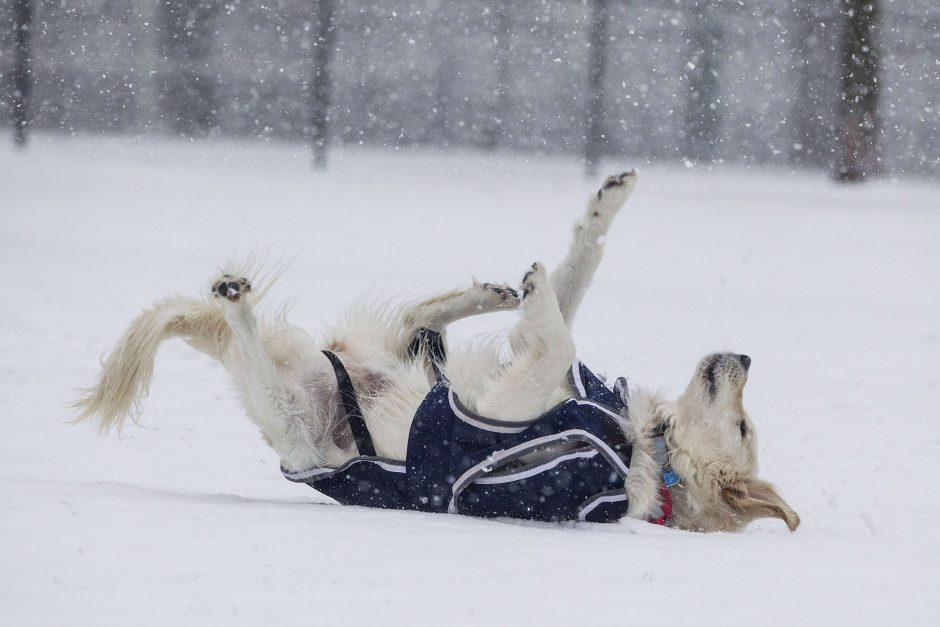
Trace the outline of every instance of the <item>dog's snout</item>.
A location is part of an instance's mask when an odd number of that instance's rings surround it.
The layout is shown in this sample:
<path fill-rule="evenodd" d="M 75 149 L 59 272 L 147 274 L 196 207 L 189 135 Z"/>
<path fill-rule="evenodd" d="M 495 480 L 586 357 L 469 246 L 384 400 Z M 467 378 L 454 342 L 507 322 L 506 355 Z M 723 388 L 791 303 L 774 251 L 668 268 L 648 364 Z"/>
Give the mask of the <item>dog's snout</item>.
<path fill-rule="evenodd" d="M 742 354 L 738 356 L 741 363 L 745 369 L 745 370 L 749 369 L 752 359 L 747 355 Z"/>

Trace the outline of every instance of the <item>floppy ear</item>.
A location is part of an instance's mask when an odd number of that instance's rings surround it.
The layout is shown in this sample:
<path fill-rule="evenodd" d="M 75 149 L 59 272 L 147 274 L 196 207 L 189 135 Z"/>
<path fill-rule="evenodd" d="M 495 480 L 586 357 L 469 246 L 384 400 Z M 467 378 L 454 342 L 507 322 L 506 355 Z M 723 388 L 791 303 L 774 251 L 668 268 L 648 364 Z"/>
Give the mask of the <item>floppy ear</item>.
<path fill-rule="evenodd" d="M 792 533 L 800 524 L 800 518 L 778 494 L 771 484 L 758 479 L 743 479 L 731 485 L 722 488 L 721 494 L 722 498 L 733 510 L 744 518 L 745 522 L 762 517 L 775 517 L 784 521 Z"/>

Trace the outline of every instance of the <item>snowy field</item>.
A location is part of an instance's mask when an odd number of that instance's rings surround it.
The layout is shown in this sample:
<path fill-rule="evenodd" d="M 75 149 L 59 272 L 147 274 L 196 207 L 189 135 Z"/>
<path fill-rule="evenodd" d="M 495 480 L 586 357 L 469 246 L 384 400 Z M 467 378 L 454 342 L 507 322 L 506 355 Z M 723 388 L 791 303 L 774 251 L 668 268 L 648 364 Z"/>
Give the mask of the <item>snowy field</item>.
<path fill-rule="evenodd" d="M 222 368 L 177 341 L 163 347 L 141 425 L 102 441 L 90 425 L 70 426 L 67 401 L 96 375 L 99 357 L 143 306 L 169 293 L 199 294 L 224 260 L 252 253 L 290 265 L 268 300 L 294 303 L 291 320 L 313 331 L 338 317 L 347 301 L 367 294 L 420 296 L 470 280 L 518 280 L 532 260 L 559 261 L 572 223 L 597 181 L 586 181 L 574 160 L 347 150 L 335 153 L 328 174 L 312 174 L 300 146 L 39 138 L 23 156 L 0 148 L 0 264 L 4 294 L 0 311 L 0 625 L 501 625 L 936 625 L 940 604 L 936 586 L 940 564 L 940 187 L 913 180 L 840 188 L 821 175 L 670 168 L 625 162 L 642 172 L 638 189 L 611 231 L 606 259 L 574 329 L 581 357 L 594 368 L 649 386 L 681 392 L 699 356 L 719 348 L 747 352 L 754 360 L 745 402 L 759 429 L 762 475 L 776 484 L 804 521 L 794 535 L 779 520 L 763 520 L 739 534 L 700 535 L 629 521 L 611 525 L 546 525 L 333 506 L 304 486 L 289 484 L 278 473 L 278 461 L 240 411 Z M 510 313 L 459 324 L 455 341 L 511 324 Z"/>

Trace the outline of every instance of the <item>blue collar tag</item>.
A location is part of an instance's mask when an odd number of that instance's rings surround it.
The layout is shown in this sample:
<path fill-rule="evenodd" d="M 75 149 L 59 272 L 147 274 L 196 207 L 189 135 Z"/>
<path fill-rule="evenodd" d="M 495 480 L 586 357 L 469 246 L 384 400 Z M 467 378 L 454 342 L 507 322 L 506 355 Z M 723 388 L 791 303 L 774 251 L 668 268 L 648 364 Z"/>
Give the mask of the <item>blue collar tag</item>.
<path fill-rule="evenodd" d="M 662 478 L 664 483 L 667 488 L 677 485 L 680 481 L 680 477 L 675 471 L 670 468 L 664 468 L 662 474 Z"/>
<path fill-rule="evenodd" d="M 680 483 L 680 476 L 670 467 L 668 459 L 668 451 L 666 446 L 665 439 L 662 435 L 653 438 L 652 442 L 654 449 L 654 456 L 655 460 L 662 470 L 661 474 L 665 487 L 670 488 Z"/>

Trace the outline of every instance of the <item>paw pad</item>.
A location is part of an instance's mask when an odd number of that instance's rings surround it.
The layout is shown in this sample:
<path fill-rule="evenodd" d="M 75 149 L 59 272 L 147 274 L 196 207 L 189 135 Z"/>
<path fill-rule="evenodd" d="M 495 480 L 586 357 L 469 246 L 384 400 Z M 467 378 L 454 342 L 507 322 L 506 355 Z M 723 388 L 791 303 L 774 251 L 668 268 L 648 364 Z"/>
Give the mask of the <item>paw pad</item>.
<path fill-rule="evenodd" d="M 523 298 L 530 296 L 535 290 L 536 286 L 535 284 L 541 269 L 540 264 L 536 262 L 532 264 L 531 268 L 527 271 L 522 280 L 522 284 Z"/>
<path fill-rule="evenodd" d="M 212 287 L 213 296 L 217 298 L 224 298 L 233 302 L 240 302 L 242 295 L 249 293 L 251 290 L 251 285 L 247 278 L 237 278 L 231 275 L 226 274 L 214 283 Z"/>
<path fill-rule="evenodd" d="M 496 294 L 504 301 L 517 301 L 520 299 L 520 295 L 518 291 L 504 284 L 499 284 L 483 283 L 482 287 L 487 290 Z"/>
<path fill-rule="evenodd" d="M 631 170 L 610 176 L 604 181 L 604 183 L 597 193 L 598 200 L 602 197 L 604 191 L 624 185 L 628 180 L 636 177 L 636 171 L 632 168 Z"/>

